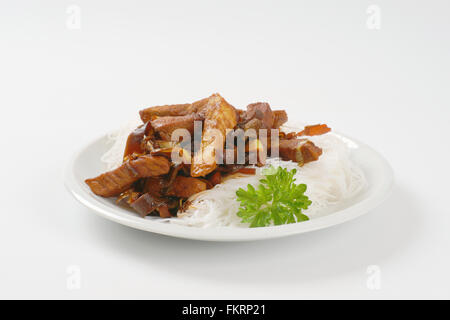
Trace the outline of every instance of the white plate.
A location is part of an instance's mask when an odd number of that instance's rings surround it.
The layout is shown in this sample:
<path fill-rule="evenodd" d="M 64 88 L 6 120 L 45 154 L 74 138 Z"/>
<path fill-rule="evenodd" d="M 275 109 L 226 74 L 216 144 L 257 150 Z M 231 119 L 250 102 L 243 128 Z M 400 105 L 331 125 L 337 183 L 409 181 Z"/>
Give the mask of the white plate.
<path fill-rule="evenodd" d="M 316 230 L 339 224 L 355 218 L 373 209 L 386 199 L 390 192 L 393 182 L 393 173 L 391 167 L 381 155 L 366 145 L 343 135 L 338 135 L 352 144 L 351 153 L 352 160 L 364 171 L 368 185 L 364 191 L 355 198 L 340 206 L 338 210 L 326 216 L 295 224 L 258 228 L 234 228 L 230 227 L 210 228 L 202 228 L 183 226 L 162 222 L 159 218 L 149 219 L 144 219 L 130 210 L 117 206 L 112 199 L 107 199 L 94 195 L 83 181 L 87 178 L 95 176 L 105 171 L 100 160 L 101 156 L 108 148 L 106 136 L 96 140 L 81 150 L 70 162 L 65 173 L 65 184 L 69 191 L 83 204 L 101 216 L 121 224 L 138 229 L 170 236 L 191 239 L 213 241 L 241 241 L 258 240 L 282 237 Z"/>

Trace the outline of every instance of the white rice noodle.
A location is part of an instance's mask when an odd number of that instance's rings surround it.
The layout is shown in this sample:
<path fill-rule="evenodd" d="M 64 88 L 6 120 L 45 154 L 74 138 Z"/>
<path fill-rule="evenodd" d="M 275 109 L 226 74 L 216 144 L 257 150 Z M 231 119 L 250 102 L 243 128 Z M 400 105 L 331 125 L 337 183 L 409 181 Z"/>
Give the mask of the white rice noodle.
<path fill-rule="evenodd" d="M 135 119 L 130 121 L 124 125 L 118 130 L 108 135 L 108 142 L 111 146 L 109 150 L 101 156 L 101 160 L 105 166 L 107 171 L 114 169 L 118 167 L 122 164 L 124 151 L 125 149 L 127 139 L 130 133 L 136 129 L 142 123 L 140 119 Z"/>

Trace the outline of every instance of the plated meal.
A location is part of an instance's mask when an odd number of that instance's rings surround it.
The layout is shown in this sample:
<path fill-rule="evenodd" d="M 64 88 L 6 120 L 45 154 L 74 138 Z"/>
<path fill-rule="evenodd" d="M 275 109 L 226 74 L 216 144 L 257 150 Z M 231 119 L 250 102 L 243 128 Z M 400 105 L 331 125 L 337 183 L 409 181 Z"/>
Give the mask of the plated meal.
<path fill-rule="evenodd" d="M 266 102 L 251 103 L 244 109 L 234 107 L 218 94 L 214 94 L 209 97 L 192 103 L 150 107 L 139 111 L 140 123 L 132 122 L 110 137 L 113 146 L 101 157 L 107 171 L 95 177 L 86 177 L 85 182 L 96 196 L 115 199 L 116 205 L 132 210 L 143 218 L 158 217 L 162 222 L 206 228 L 211 227 L 262 227 L 303 222 L 326 215 L 332 207 L 359 194 L 366 184 L 364 173 L 349 157 L 350 148 L 344 139 L 334 134 L 327 125 L 322 124 L 299 127 L 288 124 L 288 115 L 285 110 L 273 108 Z"/>

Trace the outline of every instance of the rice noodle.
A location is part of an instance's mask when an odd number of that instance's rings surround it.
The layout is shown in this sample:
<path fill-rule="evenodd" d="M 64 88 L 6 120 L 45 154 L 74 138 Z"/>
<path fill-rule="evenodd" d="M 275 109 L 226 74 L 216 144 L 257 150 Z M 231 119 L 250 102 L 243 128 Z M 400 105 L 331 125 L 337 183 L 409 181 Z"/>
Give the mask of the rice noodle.
<path fill-rule="evenodd" d="M 189 226 L 205 228 L 226 226 L 231 227 L 248 227 L 248 224 L 240 223 L 241 219 L 236 214 L 240 204 L 236 199 L 236 191 L 241 187 L 245 189 L 248 184 L 257 185 L 262 177 L 262 170 L 271 165 L 280 166 L 289 170 L 297 168 L 296 183 L 303 183 L 307 185 L 306 195 L 311 199 L 312 205 L 304 212 L 311 220 L 330 213 L 330 209 L 356 196 L 367 184 L 362 170 L 355 165 L 350 157 L 350 150 L 351 146 L 348 141 L 333 133 L 329 133 L 321 136 L 307 137 L 324 151 L 318 161 L 312 162 L 300 167 L 295 162 L 276 159 L 268 159 L 264 167 L 256 169 L 256 174 L 251 176 L 242 174 L 233 176 L 209 190 L 196 194 L 189 199 L 193 204 L 176 218 L 160 219 L 160 221 Z M 109 170 L 118 166 L 122 161 L 122 156 L 128 134 L 139 124 L 138 120 L 129 123 L 114 134 L 109 137 L 113 143 L 111 149 L 103 155 L 102 160 Z M 283 127 L 285 132 L 302 130 L 302 126 Z"/>
<path fill-rule="evenodd" d="M 118 167 L 122 164 L 124 152 L 128 135 L 142 123 L 140 119 L 136 118 L 123 125 L 119 130 L 113 132 L 108 135 L 108 142 L 111 146 L 109 150 L 101 156 L 101 161 L 105 164 L 107 171 L 114 169 Z"/>

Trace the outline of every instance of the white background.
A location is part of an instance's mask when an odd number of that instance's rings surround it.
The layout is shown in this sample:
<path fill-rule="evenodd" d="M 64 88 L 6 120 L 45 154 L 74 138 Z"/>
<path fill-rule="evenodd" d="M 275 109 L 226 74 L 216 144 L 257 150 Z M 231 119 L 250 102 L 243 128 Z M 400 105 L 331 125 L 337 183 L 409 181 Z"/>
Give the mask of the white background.
<path fill-rule="evenodd" d="M 0 298 L 143 298 L 162 299 L 185 298 L 290 298 L 450 298 L 449 126 L 450 42 L 450 4 L 448 0 L 260 1 L 0 1 L 0 63 L 1 149 Z M 374 147 L 388 159 L 396 173 L 396 184 L 391 197 L 379 208 L 354 221 L 322 231 L 276 240 L 249 243 L 211 243 L 174 239 L 131 229 L 100 218 L 75 201 L 63 186 L 63 171 L 69 157 L 87 142 L 119 126 L 145 106 L 189 102 L 209 95 L 218 91 L 237 108 L 256 101 L 268 101 L 272 106 L 287 108 L 290 117 L 309 123 L 325 123 Z M 367 29 L 367 9 L 372 3 L 381 9 L 381 30 Z M 67 8 L 74 3 L 81 9 L 81 30 L 67 28 Z M 67 288 L 67 267 L 80 266 L 82 288 L 73 291 Z M 371 290 L 366 286 L 369 265 L 377 265 L 381 271 L 381 290 Z"/>

